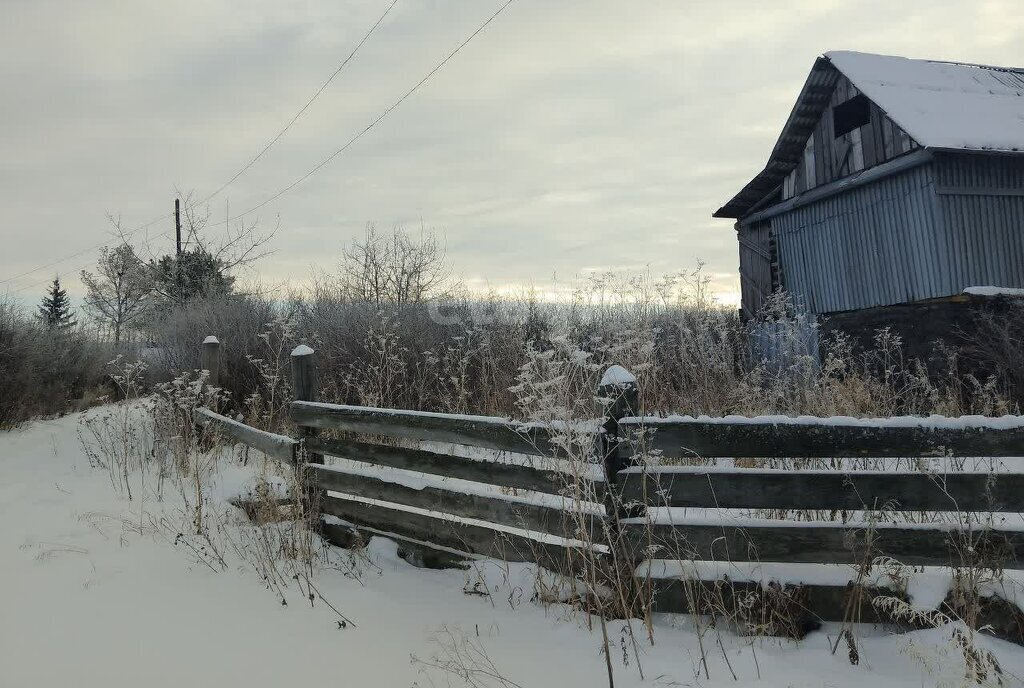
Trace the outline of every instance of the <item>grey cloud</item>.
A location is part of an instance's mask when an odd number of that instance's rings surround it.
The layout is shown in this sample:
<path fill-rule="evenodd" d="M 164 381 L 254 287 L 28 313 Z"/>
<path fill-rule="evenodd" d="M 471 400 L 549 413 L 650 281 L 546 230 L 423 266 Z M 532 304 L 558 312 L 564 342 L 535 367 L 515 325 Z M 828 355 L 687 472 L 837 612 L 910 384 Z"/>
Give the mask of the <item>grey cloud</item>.
<path fill-rule="evenodd" d="M 709 215 L 760 169 L 817 53 L 840 48 L 1007 64 L 1024 64 L 1023 22 L 1010 1 L 866 2 L 643 1 L 639 2 L 518 0 L 415 96 L 319 174 L 258 213 L 264 225 L 281 221 L 274 254 L 259 267 L 267 281 L 304 281 L 312 264 L 330 267 L 340 247 L 368 222 L 433 227 L 444 235 L 456 271 L 473 284 L 540 283 L 595 268 L 649 265 L 655 272 L 685 269 L 703 257 L 720 291 L 736 290 L 736 247 L 730 225 Z M 0 65 L 6 95 L 0 101 L 0 204 L 9 250 L 0 255 L 0 279 L 109 238 L 104 214 L 113 210 L 131 227 L 169 210 L 175 186 L 205 195 L 225 181 L 273 135 L 338 64 L 387 5 L 381 1 L 288 3 L 185 0 L 174 4 L 44 0 L 6 3 L 0 39 L 8 54 Z M 295 179 L 362 129 L 499 6 L 499 1 L 400 0 L 391 16 L 315 106 L 259 164 L 210 205 L 216 219 L 244 210 Z M 73 275 L 83 261 L 69 261 L 59 271 Z M 15 286 L 46 279 L 52 270 L 19 281 Z"/>

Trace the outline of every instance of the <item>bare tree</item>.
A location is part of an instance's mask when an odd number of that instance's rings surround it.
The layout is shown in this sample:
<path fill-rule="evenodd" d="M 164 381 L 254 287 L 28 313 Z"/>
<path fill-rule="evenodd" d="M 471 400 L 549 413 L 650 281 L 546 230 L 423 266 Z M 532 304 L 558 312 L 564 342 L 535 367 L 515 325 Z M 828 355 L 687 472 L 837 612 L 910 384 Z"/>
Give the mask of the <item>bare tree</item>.
<path fill-rule="evenodd" d="M 190 192 L 182 198 L 183 251 L 197 251 L 207 254 L 227 272 L 244 268 L 272 252 L 265 248 L 276 233 L 280 223 L 266 233 L 259 230 L 259 219 L 247 221 L 244 217 L 230 218 L 229 212 L 223 222 L 211 223 L 212 214 L 208 206 L 200 208 Z M 215 227 L 218 238 L 214 239 L 207 230 Z"/>
<path fill-rule="evenodd" d="M 450 270 L 447 264 L 444 248 L 432 233 L 421 230 L 418 235 L 411 235 L 399 226 L 386 234 L 380 234 L 372 223 L 367 225 L 364 237 L 354 240 L 343 251 L 338 285 L 342 297 L 348 300 L 374 303 L 378 305 L 386 303 L 399 305 L 420 303 L 446 294 L 450 285 Z"/>
<path fill-rule="evenodd" d="M 130 327 L 146 310 L 152 289 L 152 282 L 146 264 L 139 258 L 131 244 L 124 243 L 113 249 L 104 246 L 100 252 L 96 274 L 83 270 L 80 277 L 86 287 L 85 308 L 92 316 L 112 329 L 115 347 L 120 345 L 125 328 Z"/>

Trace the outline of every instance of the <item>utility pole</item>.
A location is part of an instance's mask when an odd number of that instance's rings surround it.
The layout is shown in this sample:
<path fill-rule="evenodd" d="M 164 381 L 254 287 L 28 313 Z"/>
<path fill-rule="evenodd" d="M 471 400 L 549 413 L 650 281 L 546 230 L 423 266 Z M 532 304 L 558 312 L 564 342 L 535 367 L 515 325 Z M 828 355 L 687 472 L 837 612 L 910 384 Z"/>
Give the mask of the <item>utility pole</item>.
<path fill-rule="evenodd" d="M 174 267 L 175 284 L 177 293 L 177 300 L 180 305 L 182 298 L 181 265 L 182 242 L 181 237 L 180 198 L 175 198 L 175 212 L 176 244 L 176 257 Z"/>
<path fill-rule="evenodd" d="M 182 249 L 181 240 L 180 202 L 180 198 L 175 198 L 175 211 L 174 209 L 176 232 L 176 257 L 180 258 Z"/>

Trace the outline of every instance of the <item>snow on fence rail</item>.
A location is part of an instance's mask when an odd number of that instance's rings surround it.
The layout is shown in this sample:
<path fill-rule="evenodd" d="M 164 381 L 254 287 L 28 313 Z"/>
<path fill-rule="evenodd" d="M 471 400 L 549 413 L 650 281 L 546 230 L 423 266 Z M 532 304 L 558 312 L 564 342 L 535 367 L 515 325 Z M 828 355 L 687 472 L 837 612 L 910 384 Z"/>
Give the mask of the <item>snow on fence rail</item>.
<path fill-rule="evenodd" d="M 312 493 L 307 503 L 320 509 L 323 535 L 338 545 L 351 545 L 357 535 L 386 535 L 423 557 L 431 548 L 441 559 L 487 557 L 533 562 L 555 569 L 577 569 L 584 557 L 607 551 L 600 543 L 605 511 L 599 501 L 604 493 L 603 474 L 585 470 L 583 476 L 566 469 L 565 462 L 547 458 L 557 454 L 548 429 L 536 424 L 523 424 L 496 417 L 432 413 L 318 403 L 314 350 L 302 345 L 292 352 L 292 383 L 295 399 L 290 406 L 290 417 L 299 429 L 297 440 L 259 431 L 205 409 L 196 412 L 196 423 L 216 426 L 222 435 L 280 458 L 299 462 Z M 464 445 L 484 449 L 490 460 L 393 444 L 395 440 Z M 216 369 L 218 348 L 208 342 L 203 344 L 204 364 Z M 499 460 L 496 451 L 526 455 L 528 463 Z M 325 464 L 325 456 L 338 460 Z"/>
<path fill-rule="evenodd" d="M 518 424 L 502 418 L 412 411 L 297 401 L 291 405 L 290 416 L 297 425 L 314 428 L 377 434 L 406 439 L 461 444 L 502 451 L 539 455 L 546 455 L 553 449 L 547 430 L 535 424 Z"/>
<path fill-rule="evenodd" d="M 289 411 L 301 440 L 264 433 L 203 410 L 196 421 L 217 424 L 227 436 L 283 458 L 291 450 L 319 496 L 324 536 L 340 545 L 351 545 L 357 533 L 386 535 L 421 553 L 433 551 L 443 559 L 486 557 L 535 562 L 553 569 L 575 570 L 613 552 L 633 566 L 601 566 L 607 576 L 631 570 L 644 579 L 645 603 L 657 611 L 706 613 L 745 604 L 771 581 L 698 580 L 650 562 L 710 563 L 765 562 L 868 566 L 878 556 L 892 557 L 906 564 L 957 567 L 1024 568 L 1024 527 L 1018 518 L 978 519 L 979 514 L 1024 513 L 1024 472 L 777 470 L 715 465 L 716 457 L 743 458 L 747 464 L 808 457 L 1012 457 L 1024 455 L 1024 418 L 901 418 L 870 420 L 842 418 L 653 418 L 640 415 L 638 382 L 626 371 L 615 366 L 597 388 L 606 412 L 593 426 L 590 461 L 603 467 L 604 481 L 587 471 L 566 471 L 548 426 L 519 424 L 500 418 L 347 406 L 317 402 L 313 350 L 300 346 L 292 355 L 294 400 Z M 821 620 L 883 620 L 870 603 L 878 576 L 857 576 L 865 585 L 813 583 L 799 587 L 802 612 Z M 540 457 L 533 465 L 465 457 L 449 452 L 394 446 L 394 440 L 455 444 Z M 892 517 L 891 512 L 941 512 L 958 516 L 953 523 L 908 523 Z M 773 511 L 774 519 L 742 516 L 720 510 Z M 813 510 L 832 514 L 833 521 L 810 520 Z M 869 514 L 857 522 L 839 522 L 857 511 Z M 666 459 L 685 463 L 705 465 L 665 465 Z M 338 460 L 325 466 L 324 455 Z"/>
<path fill-rule="evenodd" d="M 999 472 L 920 471 L 774 470 L 759 467 L 790 459 L 849 457 L 1024 457 L 1024 417 L 1002 417 L 853 419 L 849 418 L 642 417 L 635 383 L 623 387 L 602 427 L 611 502 L 615 550 L 636 563 L 636 573 L 649 593 L 646 602 L 657 611 L 715 613 L 751 605 L 752 596 L 788 600 L 817 620 L 882 620 L 870 603 L 878 584 L 870 570 L 877 557 L 890 557 L 904 564 L 951 567 L 1024 568 L 1024 531 L 1019 514 L 1024 511 L 1024 464 Z M 775 562 L 791 566 L 806 562 L 861 572 L 872 583 L 853 587 L 848 582 L 799 584 L 799 573 L 785 581 L 704 580 L 650 566 L 652 560 L 718 564 Z M 914 524 L 892 512 L 930 512 Z M 720 465 L 719 459 L 741 459 L 746 467 Z M 814 520 L 815 510 L 834 520 Z"/>
<path fill-rule="evenodd" d="M 604 507 L 581 500 L 603 494 L 603 483 L 549 467 L 461 457 L 451 454 L 363 441 L 306 435 L 304 443 L 306 450 L 343 460 L 335 465 L 306 464 L 306 475 L 319 491 L 322 511 L 371 534 L 386 534 L 406 544 L 436 543 L 448 551 L 538 563 L 554 569 L 576 568 L 583 543 L 601 543 Z M 290 418 L 306 432 L 328 430 L 399 440 L 425 441 L 466 445 L 497 451 L 541 456 L 554 449 L 546 428 L 536 425 L 521 425 L 502 418 L 407 411 L 296 401 L 291 405 Z M 338 541 L 337 526 L 328 532 Z M 566 498 L 566 492 L 574 492 L 578 499 Z M 339 542 L 350 539 L 342 532 Z"/>
<path fill-rule="evenodd" d="M 494 485 L 507 488 L 553 494 L 561 494 L 568 478 L 564 471 L 516 463 L 480 460 L 452 454 L 365 442 L 318 437 L 309 437 L 305 443 L 306 450 L 314 452 L 380 466 Z M 604 490 L 604 482 L 594 481 L 595 496 L 600 497 Z"/>
<path fill-rule="evenodd" d="M 251 447 L 277 460 L 293 464 L 298 441 L 289 437 L 259 430 L 205 408 L 197 408 L 194 412 L 194 421 L 198 426 L 212 429 L 218 434 Z"/>

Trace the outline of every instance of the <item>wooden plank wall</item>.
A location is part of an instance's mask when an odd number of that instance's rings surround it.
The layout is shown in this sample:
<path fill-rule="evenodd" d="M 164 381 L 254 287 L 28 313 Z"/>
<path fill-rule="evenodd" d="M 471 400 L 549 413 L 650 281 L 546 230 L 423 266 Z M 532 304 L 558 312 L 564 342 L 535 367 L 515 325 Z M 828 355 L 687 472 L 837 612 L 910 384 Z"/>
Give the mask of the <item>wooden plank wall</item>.
<path fill-rule="evenodd" d="M 741 282 L 742 286 L 742 308 L 745 316 L 752 318 L 759 313 L 765 301 L 774 291 L 777 258 L 774 254 L 774 244 L 772 240 L 770 219 L 748 226 L 738 228 Z"/>
<path fill-rule="evenodd" d="M 814 184 L 809 184 L 802 161 L 794 172 L 795 178 L 794 195 L 845 177 L 860 171 L 853 163 L 852 144 L 852 131 L 836 138 L 834 128 L 833 111 L 836 106 L 859 94 L 858 90 L 846 77 L 840 76 L 834 90 L 829 104 L 811 135 L 814 145 L 814 163 L 815 177 Z M 872 101 L 870 123 L 859 128 L 862 144 L 864 165 L 862 169 L 871 168 L 918 148 L 917 144 Z"/>

